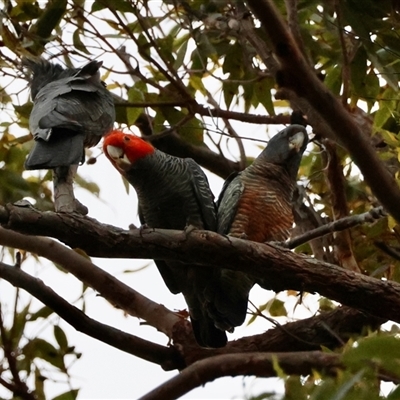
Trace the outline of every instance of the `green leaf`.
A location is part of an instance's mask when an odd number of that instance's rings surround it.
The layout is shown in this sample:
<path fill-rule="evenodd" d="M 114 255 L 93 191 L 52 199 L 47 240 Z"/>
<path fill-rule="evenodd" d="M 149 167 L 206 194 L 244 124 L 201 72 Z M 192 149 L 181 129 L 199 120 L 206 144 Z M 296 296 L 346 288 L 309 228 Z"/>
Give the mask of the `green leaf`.
<path fill-rule="evenodd" d="M 364 48 L 360 47 L 357 52 L 351 63 L 351 86 L 353 91 L 355 95 L 360 96 L 364 93 L 365 78 L 367 69 L 367 55 Z"/>
<path fill-rule="evenodd" d="M 364 374 L 364 370 L 360 370 L 359 372 L 355 374 L 352 378 L 342 384 L 338 391 L 335 393 L 336 394 L 329 399 L 333 400 L 342 400 L 348 397 L 347 396 L 347 395 L 359 381 L 360 381 Z"/>
<path fill-rule="evenodd" d="M 198 145 L 199 146 L 204 144 L 204 134 L 203 125 L 201 121 L 196 118 L 192 118 L 191 120 L 186 123 L 182 126 L 178 127 L 177 131 L 178 131 L 179 135 L 183 138 L 188 142 L 194 145 Z"/>
<path fill-rule="evenodd" d="M 254 92 L 256 97 L 260 103 L 264 106 L 267 111 L 269 115 L 275 115 L 275 111 L 272 99 L 271 90 L 275 85 L 274 79 L 265 78 L 257 81 L 254 85 Z"/>
<path fill-rule="evenodd" d="M 54 328 L 54 336 L 56 340 L 59 345 L 60 349 L 65 351 L 68 347 L 68 341 L 65 333 L 58 325 L 54 325 L 53 330 Z"/>
<path fill-rule="evenodd" d="M 127 12 L 134 13 L 135 11 L 130 2 L 128 2 L 125 0 L 100 0 L 93 2 L 91 10 L 92 12 L 99 11 L 105 8 L 110 8 L 125 13 Z"/>
<path fill-rule="evenodd" d="M 369 73 L 366 75 L 365 82 L 365 87 L 364 94 L 369 106 L 370 110 L 375 103 L 380 92 L 380 87 L 379 80 L 377 76 L 373 70 L 371 69 Z"/>
<path fill-rule="evenodd" d="M 387 371 L 400 377 L 400 340 L 392 336 L 385 336 L 380 336 L 370 337 L 360 340 L 357 347 L 352 348 L 343 355 L 343 363 L 353 370 L 358 370 L 369 366 L 372 368 L 376 368 L 370 364 L 372 363 L 383 368 Z"/>
<path fill-rule="evenodd" d="M 29 119 L 29 117 L 31 113 L 33 107 L 33 103 L 31 102 L 27 102 L 26 104 L 22 105 L 13 104 L 13 107 L 18 114 L 22 117 Z"/>
<path fill-rule="evenodd" d="M 243 66 L 243 56 L 241 47 L 238 43 L 232 46 L 231 46 L 226 55 L 223 65 L 223 73 L 229 73 L 229 79 L 241 79 L 244 73 Z"/>
<path fill-rule="evenodd" d="M 32 25 L 29 31 L 30 36 L 42 39 L 41 41 L 38 41 L 32 46 L 35 52 L 40 52 L 44 43 L 48 40 L 52 32 L 59 24 L 62 18 L 66 11 L 67 4 L 67 0 L 52 0 L 45 3 L 45 8 L 43 12 L 34 25 Z"/>
<path fill-rule="evenodd" d="M 203 145 L 203 126 L 201 121 L 196 118 L 192 118 L 184 124 L 177 127 L 178 134 L 188 142 L 195 145 Z M 163 107 L 162 112 L 165 117 L 170 124 L 171 127 L 181 123 L 184 118 L 186 118 L 187 114 L 172 107 Z"/>
<path fill-rule="evenodd" d="M 206 95 L 207 90 L 206 89 L 201 78 L 199 76 L 195 75 L 191 75 L 189 79 L 189 83 L 191 87 L 200 92 L 201 94 Z"/>
<path fill-rule="evenodd" d="M 12 341 L 14 346 L 16 347 L 18 346 L 26 326 L 26 324 L 29 320 L 29 310 L 31 305 L 30 301 L 21 311 L 16 313 L 14 316 L 14 320 L 13 325 L 10 332 L 10 338 Z"/>
<path fill-rule="evenodd" d="M 391 118 L 393 114 L 393 109 L 392 111 L 389 107 L 383 106 L 381 106 L 377 111 L 374 116 L 374 127 L 376 128 L 380 128 L 384 126 L 387 121 Z"/>
<path fill-rule="evenodd" d="M 90 54 L 86 47 L 82 41 L 80 36 L 82 32 L 79 28 L 75 30 L 73 34 L 73 42 L 75 49 L 82 52 L 86 54 Z"/>
<path fill-rule="evenodd" d="M 269 300 L 266 304 L 262 306 L 262 309 L 269 311 L 270 315 L 274 317 L 281 316 L 287 316 L 287 312 L 285 307 L 284 306 L 284 302 L 278 299 L 274 298 L 270 300 Z"/>
<path fill-rule="evenodd" d="M 46 398 L 44 391 L 44 382 L 46 379 L 41 373 L 40 369 L 36 367 L 35 368 L 35 397 L 36 397 L 40 400 L 45 400 Z"/>
<path fill-rule="evenodd" d="M 331 311 L 334 309 L 335 309 L 334 303 L 329 299 L 325 297 L 323 297 L 319 299 L 319 307 L 320 311 Z"/>
<path fill-rule="evenodd" d="M 309 398 L 305 389 L 301 382 L 301 378 L 298 376 L 292 375 L 294 376 L 288 376 L 285 381 L 285 400 L 305 400 Z"/>
<path fill-rule="evenodd" d="M 338 64 L 326 69 L 326 76 L 324 82 L 327 87 L 337 96 L 341 93 L 340 92 L 342 85 L 342 71 L 340 66 Z"/>
<path fill-rule="evenodd" d="M 141 114 L 143 111 L 143 107 L 127 107 L 127 115 L 128 125 L 130 126 L 134 125 L 137 119 Z M 136 87 L 133 87 L 129 89 L 128 94 L 128 101 L 131 103 L 140 103 L 144 102 L 144 96 L 142 91 L 137 89 Z"/>
<path fill-rule="evenodd" d="M 6 47 L 10 49 L 11 51 L 16 52 L 20 45 L 20 42 L 13 32 L 11 32 L 9 28 L 3 22 L 0 27 L 0 33 L 2 41 Z"/>
<path fill-rule="evenodd" d="M 272 357 L 272 362 L 273 368 L 277 375 L 277 377 L 282 378 L 286 378 L 287 376 L 287 375 L 280 366 L 278 361 L 278 357 L 277 356 L 273 354 Z"/>
<path fill-rule="evenodd" d="M 388 395 L 386 400 L 400 400 L 400 385 L 399 385 L 392 391 L 391 391 L 389 395 Z"/>
<path fill-rule="evenodd" d="M 227 109 L 229 109 L 232 103 L 232 101 L 235 95 L 237 95 L 238 91 L 239 83 L 235 82 L 225 81 L 223 83 L 223 93 L 225 102 Z"/>
<path fill-rule="evenodd" d="M 59 395 L 53 398 L 52 400 L 74 400 L 77 398 L 79 391 L 78 389 L 74 389 Z"/>
<path fill-rule="evenodd" d="M 188 41 L 184 41 L 183 43 L 178 50 L 176 54 L 176 58 L 174 63 L 173 66 L 174 69 L 177 70 L 181 67 L 184 61 L 188 46 Z"/>
<path fill-rule="evenodd" d="M 34 313 L 29 316 L 29 321 L 35 321 L 40 318 L 42 318 L 47 319 L 54 311 L 50 308 L 48 306 L 44 306 L 36 312 Z"/>
<path fill-rule="evenodd" d="M 28 358 L 32 360 L 35 358 L 39 358 L 44 360 L 63 371 L 65 370 L 65 366 L 64 362 L 63 357 L 57 349 L 51 344 L 43 339 L 39 338 L 35 338 L 28 342 L 22 350 L 22 353 Z"/>

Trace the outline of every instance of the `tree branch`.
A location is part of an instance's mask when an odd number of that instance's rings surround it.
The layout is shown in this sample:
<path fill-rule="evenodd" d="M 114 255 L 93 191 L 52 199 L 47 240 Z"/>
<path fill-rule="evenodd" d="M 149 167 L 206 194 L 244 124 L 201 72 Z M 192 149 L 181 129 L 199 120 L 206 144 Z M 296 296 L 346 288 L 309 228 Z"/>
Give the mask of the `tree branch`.
<path fill-rule="evenodd" d="M 305 319 L 276 326 L 261 334 L 245 337 L 229 342 L 224 348 L 207 350 L 184 346 L 181 350 L 186 365 L 190 365 L 197 360 L 223 354 L 257 352 L 287 352 L 320 350 L 322 346 L 334 350 L 340 347 L 355 335 L 362 335 L 370 331 L 374 331 L 387 320 L 347 307 L 340 307 Z M 177 331 L 174 337 L 179 343 L 183 343 L 185 332 Z"/>
<path fill-rule="evenodd" d="M 340 355 L 336 354 L 326 353 L 319 351 L 311 352 L 279 353 L 271 353 L 263 354 L 259 353 L 237 354 L 221 355 L 199 361 L 188 367 L 179 374 L 140 398 L 139 400 L 171 400 L 176 399 L 197 387 L 205 384 L 223 376 L 244 376 L 255 375 L 261 377 L 272 377 L 277 376 L 275 365 L 277 362 L 284 372 L 288 374 L 307 375 L 311 374 L 313 370 L 323 371 L 328 374 L 334 375 L 339 368 L 342 368 Z"/>
<path fill-rule="evenodd" d="M 374 149 L 367 140 L 362 131 L 354 121 L 351 116 L 340 103 L 318 78 L 306 62 L 276 8 L 271 0 L 248 0 L 249 5 L 259 20 L 269 36 L 275 48 L 275 53 L 281 64 L 281 68 L 276 77 L 279 85 L 292 90 L 300 97 L 304 97 L 325 120 L 340 141 L 344 144 L 361 171 L 367 183 L 381 203 L 396 220 L 400 222 L 400 190 L 395 180 L 378 157 Z"/>
<path fill-rule="evenodd" d="M 174 325 L 182 319 L 180 317 L 163 306 L 152 301 L 134 290 L 108 273 L 96 266 L 87 259 L 76 252 L 50 239 L 41 237 L 30 237 L 13 231 L 0 228 L 0 244 L 2 245 L 25 250 L 46 258 L 60 265 L 90 287 L 96 290 L 106 299 L 115 306 L 122 309 L 131 315 L 145 320 L 152 326 L 171 337 Z"/>
<path fill-rule="evenodd" d="M 153 135 L 153 130 L 149 119 L 150 118 L 143 114 L 136 120 L 136 125 L 140 130 L 144 139 L 151 138 L 151 143 L 159 149 L 169 154 L 182 158 L 189 157 L 193 158 L 196 162 L 205 168 L 219 176 L 225 178 L 235 171 L 239 170 L 239 164 L 223 157 L 221 155 L 210 150 L 206 145 L 202 146 L 196 146 L 182 139 L 175 131 L 170 133 L 167 137 L 158 138 L 157 135 Z"/>
<path fill-rule="evenodd" d="M 0 262 L 0 277 L 6 280 L 14 286 L 22 288 L 50 308 L 77 330 L 123 351 L 149 361 L 160 365 L 164 368 L 171 364 L 175 365 L 183 364 L 178 359 L 178 354 L 174 348 L 168 348 L 148 341 L 130 334 L 124 332 L 90 318 L 80 310 L 66 301 L 40 280 L 31 276 L 20 269 L 8 265 Z"/>
<path fill-rule="evenodd" d="M 303 234 L 293 238 L 288 241 L 284 243 L 279 243 L 280 246 L 288 248 L 293 249 L 300 245 L 318 237 L 320 237 L 334 232 L 341 231 L 345 230 L 358 225 L 366 223 L 372 223 L 386 215 L 382 207 L 375 207 L 369 211 L 361 214 L 345 217 L 340 219 L 321 226 Z"/>
<path fill-rule="evenodd" d="M 21 207 L 10 205 L 6 209 L 0 208 L 0 220 L 9 228 L 30 234 L 53 236 L 72 247 L 80 247 L 93 257 L 142 258 L 177 260 L 192 264 L 217 266 L 223 268 L 243 271 L 256 277 L 258 284 L 265 289 L 279 291 L 288 289 L 301 291 L 316 292 L 331 299 L 377 316 L 400 322 L 400 284 L 389 281 L 383 281 L 340 268 L 334 265 L 296 254 L 288 250 L 265 244 L 219 235 L 213 232 L 195 230 L 191 232 L 156 229 L 141 229 L 128 231 L 108 225 L 104 225 L 93 219 L 75 214 L 66 214 L 47 212 L 42 213 L 29 207 Z M 101 292 L 105 293 L 110 301 L 122 303 L 125 310 L 145 319 L 164 332 L 169 332 L 177 316 L 144 298 L 143 302 L 147 312 L 143 315 L 138 315 L 135 305 L 140 295 L 74 252 L 48 239 L 28 237 L 0 228 L 0 244 L 26 250 L 36 253 L 62 265 L 80 279 Z M 160 327 L 159 314 L 153 312 L 154 308 L 164 316 L 165 324 Z M 132 307 L 127 305 L 126 296 L 132 296 Z M 93 279 L 93 274 L 97 277 L 102 279 Z"/>

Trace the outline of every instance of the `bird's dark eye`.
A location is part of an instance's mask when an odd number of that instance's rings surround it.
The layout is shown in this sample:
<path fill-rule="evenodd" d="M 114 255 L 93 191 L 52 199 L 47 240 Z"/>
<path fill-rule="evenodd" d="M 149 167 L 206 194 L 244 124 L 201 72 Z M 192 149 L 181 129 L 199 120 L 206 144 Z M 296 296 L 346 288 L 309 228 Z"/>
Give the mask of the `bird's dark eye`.
<path fill-rule="evenodd" d="M 129 136 L 124 136 L 124 140 L 126 141 L 130 141 L 130 140 Z"/>

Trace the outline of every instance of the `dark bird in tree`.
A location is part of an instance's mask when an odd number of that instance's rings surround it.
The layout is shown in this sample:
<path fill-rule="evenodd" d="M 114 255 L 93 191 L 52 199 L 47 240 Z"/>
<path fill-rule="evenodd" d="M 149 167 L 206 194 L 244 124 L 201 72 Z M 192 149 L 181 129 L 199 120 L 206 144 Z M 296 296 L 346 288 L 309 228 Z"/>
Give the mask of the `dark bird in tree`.
<path fill-rule="evenodd" d="M 232 174 L 224 184 L 223 188 L 218 200 L 218 233 L 246 239 L 258 242 L 281 241 L 288 238 L 290 229 L 293 224 L 292 199 L 296 184 L 297 174 L 301 159 L 308 142 L 307 131 L 302 125 L 291 125 L 272 137 L 267 146 L 251 165 L 241 172 Z M 246 316 L 249 292 L 255 282 L 254 278 L 241 272 L 223 269 L 214 271 L 215 283 L 211 284 L 207 292 L 207 310 L 217 327 L 228 330 L 243 323 Z"/>
<path fill-rule="evenodd" d="M 43 59 L 24 59 L 23 64 L 31 73 L 30 84 L 33 107 L 29 121 L 30 130 L 35 140 L 34 146 L 25 163 L 25 168 L 29 170 L 44 169 L 54 169 L 54 194 L 56 211 L 75 211 L 75 206 L 72 185 L 78 164 L 84 162 L 85 156 L 84 147 L 91 147 L 96 145 L 104 135 L 112 129 L 115 118 L 115 110 L 112 96 L 101 80 L 99 70 L 103 62 L 98 61 L 91 61 L 81 68 L 66 68 Z"/>
<path fill-rule="evenodd" d="M 118 131 L 114 131 L 105 137 L 103 147 L 105 154 L 114 166 L 128 181 L 136 190 L 139 202 L 139 214 L 141 222 L 152 228 L 175 229 L 180 230 L 190 227 L 215 231 L 217 227 L 214 197 L 209 187 L 207 178 L 197 163 L 188 158 L 184 159 L 172 156 L 155 149 L 152 145 L 138 137 Z M 225 345 L 227 340 L 225 332 L 215 327 L 213 320 L 205 312 L 204 305 L 204 290 L 212 273 L 212 268 L 193 266 L 175 261 L 154 260 L 169 290 L 174 294 L 182 293 L 188 306 L 193 329 L 197 342 L 203 347 L 221 347 Z"/>

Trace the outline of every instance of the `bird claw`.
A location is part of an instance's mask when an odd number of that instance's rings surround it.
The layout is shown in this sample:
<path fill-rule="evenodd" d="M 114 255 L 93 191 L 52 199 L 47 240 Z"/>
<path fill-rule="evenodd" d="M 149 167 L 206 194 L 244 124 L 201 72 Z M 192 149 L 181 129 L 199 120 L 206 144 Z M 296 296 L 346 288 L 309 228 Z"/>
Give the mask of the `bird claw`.
<path fill-rule="evenodd" d="M 60 204 L 60 202 L 55 202 L 55 210 L 58 214 L 60 212 L 63 213 L 77 213 L 81 215 L 86 216 L 88 213 L 89 209 L 78 200 L 74 198 L 72 202 L 64 202 Z"/>
<path fill-rule="evenodd" d="M 13 205 L 20 207 L 26 207 L 33 208 L 33 206 L 28 200 L 24 199 L 20 200 L 19 200 L 13 203 Z"/>
<path fill-rule="evenodd" d="M 193 231 L 198 230 L 198 228 L 191 224 L 190 224 L 186 226 L 185 226 L 184 230 L 185 234 L 189 234 Z"/>
<path fill-rule="evenodd" d="M 139 232 L 139 235 L 142 236 L 143 231 L 146 229 L 151 228 L 145 223 L 139 226 L 141 227 L 138 228 Z"/>
<path fill-rule="evenodd" d="M 79 200 L 75 199 L 74 200 L 74 206 L 75 210 L 74 211 L 84 216 L 86 216 L 87 215 L 89 210 L 88 209 L 85 205 L 82 204 Z"/>
<path fill-rule="evenodd" d="M 130 225 L 129 223 L 128 230 L 132 231 L 138 229 L 132 222 Z M 140 226 L 139 230 L 141 228 Z"/>

